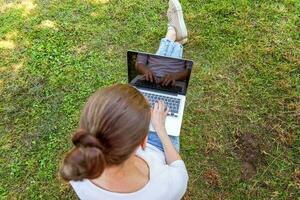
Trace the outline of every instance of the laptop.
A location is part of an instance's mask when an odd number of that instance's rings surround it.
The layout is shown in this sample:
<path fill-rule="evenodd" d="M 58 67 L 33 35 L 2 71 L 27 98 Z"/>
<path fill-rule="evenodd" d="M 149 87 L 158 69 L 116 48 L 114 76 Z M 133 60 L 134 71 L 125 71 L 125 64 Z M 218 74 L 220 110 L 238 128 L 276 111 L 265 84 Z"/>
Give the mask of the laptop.
<path fill-rule="evenodd" d="M 175 136 L 179 136 L 181 128 L 188 85 L 193 64 L 193 61 L 189 60 L 162 56 L 141 52 L 129 51 L 127 53 L 128 78 L 128 82 L 139 90 L 148 100 L 152 108 L 158 100 L 163 100 L 166 105 L 169 109 L 165 124 L 168 135 Z M 145 74 L 145 70 L 150 70 L 154 78 L 151 80 Z M 168 79 L 165 77 L 169 74 L 174 78 Z M 151 123 L 150 125 L 150 131 L 155 131 Z"/>

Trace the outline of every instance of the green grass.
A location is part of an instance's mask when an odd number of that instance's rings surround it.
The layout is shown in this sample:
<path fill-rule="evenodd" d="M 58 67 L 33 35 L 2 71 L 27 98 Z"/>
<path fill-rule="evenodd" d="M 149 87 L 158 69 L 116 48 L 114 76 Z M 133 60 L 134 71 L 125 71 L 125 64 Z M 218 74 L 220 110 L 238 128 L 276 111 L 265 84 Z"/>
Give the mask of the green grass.
<path fill-rule="evenodd" d="M 188 93 L 181 137 L 181 153 L 186 163 L 190 177 L 188 190 L 184 199 L 299 199 L 300 193 L 300 62 L 300 4 L 298 0 L 266 1 L 227 0 L 227 1 L 182 0 L 189 33 L 189 42 L 185 47 L 184 57 L 193 59 L 195 63 Z M 8 1 L 0 0 L 0 153 L 0 199 L 72 199 L 76 196 L 71 189 L 58 178 L 58 167 L 63 154 L 71 147 L 70 135 L 77 125 L 80 110 L 88 96 L 98 88 L 121 82 L 126 83 L 126 50 L 132 49 L 150 52 L 156 52 L 160 39 L 165 35 L 167 1 L 111 0 L 102 4 L 100 0 L 72 1 L 30 1 Z M 252 133 L 260 139 L 263 159 L 258 168 L 256 176 L 246 182 L 240 179 L 241 161 L 234 151 L 237 135 L 243 133 Z"/>

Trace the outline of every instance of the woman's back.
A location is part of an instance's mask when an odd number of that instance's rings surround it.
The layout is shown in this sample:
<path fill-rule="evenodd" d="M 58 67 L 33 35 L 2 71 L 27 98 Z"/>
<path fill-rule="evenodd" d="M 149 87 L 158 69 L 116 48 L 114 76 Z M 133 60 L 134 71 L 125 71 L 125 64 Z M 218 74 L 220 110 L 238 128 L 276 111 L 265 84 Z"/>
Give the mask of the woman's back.
<path fill-rule="evenodd" d="M 121 192 L 109 191 L 109 187 L 104 189 L 95 184 L 91 180 L 85 179 L 82 181 L 72 181 L 70 182 L 75 191 L 80 199 L 87 200 L 99 199 L 122 200 L 132 200 L 145 199 L 158 200 L 162 199 L 167 200 L 173 200 L 180 199 L 186 191 L 188 177 L 186 169 L 184 164 L 182 160 L 175 161 L 169 165 L 166 164 L 164 154 L 160 150 L 153 146 L 148 143 L 146 149 L 139 149 L 136 155 L 142 159 L 148 164 L 149 170 L 149 180 L 143 187 L 138 190 L 134 192 Z"/>

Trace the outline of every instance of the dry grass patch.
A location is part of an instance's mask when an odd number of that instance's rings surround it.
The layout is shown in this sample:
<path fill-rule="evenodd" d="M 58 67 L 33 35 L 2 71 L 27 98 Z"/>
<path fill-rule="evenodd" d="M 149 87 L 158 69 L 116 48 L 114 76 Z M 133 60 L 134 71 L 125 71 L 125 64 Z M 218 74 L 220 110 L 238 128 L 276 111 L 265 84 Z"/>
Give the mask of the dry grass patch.
<path fill-rule="evenodd" d="M 109 2 L 109 0 L 89 0 L 90 3 L 95 4 L 105 4 Z"/>
<path fill-rule="evenodd" d="M 0 12 L 5 12 L 9 10 L 10 9 L 23 9 L 23 15 L 25 16 L 31 14 L 31 12 L 35 9 L 37 5 L 31 0 L 21 0 L 23 1 L 19 1 L 12 3 L 14 2 L 6 2 L 1 4 L 0 7 Z"/>
<path fill-rule="evenodd" d="M 51 29 L 58 31 L 56 30 L 58 30 L 56 22 L 49 20 L 45 20 L 41 22 L 38 27 L 44 29 L 48 29 L 46 28 Z"/>
<path fill-rule="evenodd" d="M 208 186 L 215 188 L 220 186 L 221 183 L 220 178 L 219 172 L 215 169 L 209 169 L 204 172 L 203 177 Z"/>
<path fill-rule="evenodd" d="M 15 49 L 16 47 L 16 45 L 14 41 L 10 40 L 0 40 L 0 49 Z"/>

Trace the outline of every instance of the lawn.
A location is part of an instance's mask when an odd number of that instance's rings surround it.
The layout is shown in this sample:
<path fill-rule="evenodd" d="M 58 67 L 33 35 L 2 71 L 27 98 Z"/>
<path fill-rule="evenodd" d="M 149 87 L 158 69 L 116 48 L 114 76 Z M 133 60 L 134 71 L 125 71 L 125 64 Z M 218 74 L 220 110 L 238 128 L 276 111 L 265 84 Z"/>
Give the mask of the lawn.
<path fill-rule="evenodd" d="M 190 179 L 185 199 L 299 199 L 300 195 L 300 17 L 300 2 L 296 0 L 262 0 L 258 1 L 234 0 L 181 0 L 189 32 L 189 43 L 185 46 L 184 57 L 194 60 L 194 66 L 191 78 L 181 135 L 181 153 L 186 163 Z M 76 196 L 66 183 L 58 178 L 58 167 L 64 153 L 71 147 L 70 136 L 77 125 L 80 111 L 87 97 L 96 89 L 116 83 L 126 83 L 126 51 L 130 49 L 153 52 L 157 49 L 160 39 L 165 35 L 167 0 L 87 0 L 75 1 L 22 0 L 14 1 L 0 0 L 0 156 L 0 199 L 74 199 Z"/>

